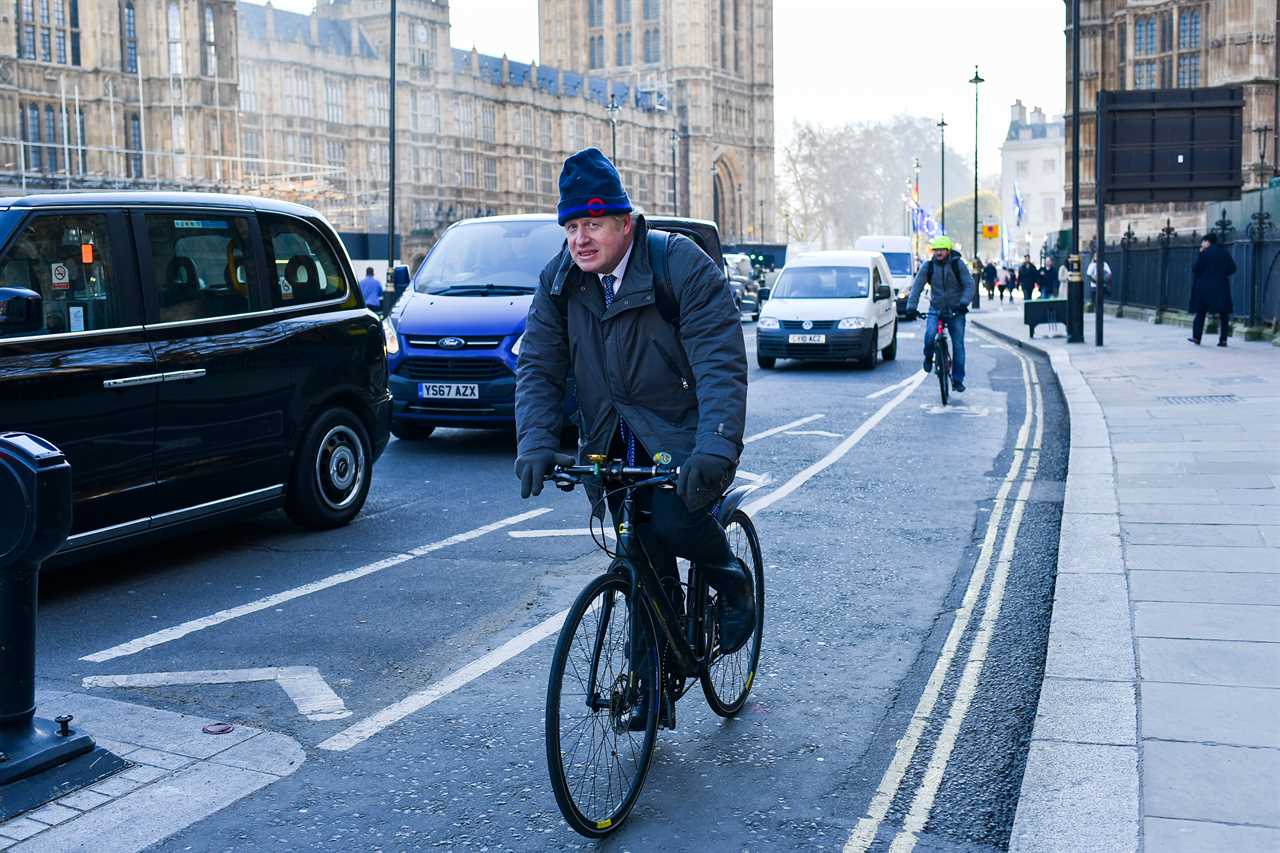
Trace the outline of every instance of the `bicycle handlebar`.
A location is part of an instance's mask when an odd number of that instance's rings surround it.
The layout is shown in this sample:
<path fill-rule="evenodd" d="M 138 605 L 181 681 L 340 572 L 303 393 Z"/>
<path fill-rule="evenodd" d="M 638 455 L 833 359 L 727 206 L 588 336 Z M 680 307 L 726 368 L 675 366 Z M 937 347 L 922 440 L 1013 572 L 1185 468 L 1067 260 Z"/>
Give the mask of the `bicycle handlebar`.
<path fill-rule="evenodd" d="M 558 487 L 569 491 L 586 477 L 629 484 L 633 486 L 644 485 L 671 485 L 676 482 L 680 469 L 675 466 L 627 466 L 620 460 L 610 460 L 586 465 L 556 466 L 552 474 L 546 477 L 545 481 L 554 481 Z"/>

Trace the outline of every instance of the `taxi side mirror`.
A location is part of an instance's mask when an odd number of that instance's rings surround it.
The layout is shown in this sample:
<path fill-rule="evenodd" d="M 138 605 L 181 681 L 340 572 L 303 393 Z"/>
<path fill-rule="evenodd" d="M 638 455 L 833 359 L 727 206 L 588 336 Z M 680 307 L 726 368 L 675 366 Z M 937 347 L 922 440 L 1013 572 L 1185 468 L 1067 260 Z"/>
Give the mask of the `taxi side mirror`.
<path fill-rule="evenodd" d="M 33 333 L 41 331 L 44 325 L 42 301 L 41 295 L 29 289 L 18 287 L 0 287 L 0 334 L 8 336 Z"/>

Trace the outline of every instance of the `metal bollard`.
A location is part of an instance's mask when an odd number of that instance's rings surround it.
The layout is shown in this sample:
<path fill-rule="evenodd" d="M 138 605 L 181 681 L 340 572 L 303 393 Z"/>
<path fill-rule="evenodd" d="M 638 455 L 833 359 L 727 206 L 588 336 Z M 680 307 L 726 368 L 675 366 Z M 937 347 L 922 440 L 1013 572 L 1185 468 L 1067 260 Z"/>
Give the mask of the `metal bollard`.
<path fill-rule="evenodd" d="M 1080 255 L 1070 255 L 1068 259 L 1067 312 L 1067 318 L 1068 343 L 1081 343 L 1084 339 L 1084 321 L 1083 317 L 1084 297 L 1083 273 Z"/>
<path fill-rule="evenodd" d="M 92 737 L 69 728 L 70 715 L 60 715 L 57 722 L 35 716 L 35 653 L 38 577 L 41 564 L 63 544 L 72 525 L 71 468 L 61 450 L 33 435 L 0 432 L 0 821 L 118 769 L 124 762 L 95 747 Z M 105 753 L 113 761 L 95 761 L 90 768 L 68 769 L 62 766 L 88 753 Z"/>

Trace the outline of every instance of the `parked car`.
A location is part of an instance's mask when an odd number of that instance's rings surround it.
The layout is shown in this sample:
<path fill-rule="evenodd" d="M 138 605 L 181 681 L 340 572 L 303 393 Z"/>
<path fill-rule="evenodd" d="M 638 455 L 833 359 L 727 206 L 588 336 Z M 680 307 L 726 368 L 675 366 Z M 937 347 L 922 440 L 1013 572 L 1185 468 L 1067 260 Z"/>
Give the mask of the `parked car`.
<path fill-rule="evenodd" d="M 758 319 L 759 313 L 758 287 L 753 287 L 754 283 L 750 280 L 736 275 L 728 275 L 727 280 L 734 297 L 735 305 L 739 314 L 749 314 L 752 321 Z"/>
<path fill-rule="evenodd" d="M 773 368 L 779 358 L 830 361 L 856 359 L 873 368 L 879 351 L 887 361 L 897 357 L 897 318 L 893 306 L 889 268 L 880 252 L 837 251 L 807 253 L 786 265 L 763 306 L 757 326 L 757 360 L 760 368 Z"/>
<path fill-rule="evenodd" d="M 0 430 L 34 433 L 61 448 L 72 466 L 74 521 L 63 555 L 128 542 L 196 524 L 283 507 L 298 524 L 322 529 L 347 523 L 361 510 L 368 492 L 374 463 L 388 441 L 390 399 L 387 387 L 386 347 L 396 339 L 364 305 L 340 240 L 316 210 L 255 198 L 199 193 L 47 194 L 0 200 Z"/>
<path fill-rule="evenodd" d="M 563 247 L 564 233 L 553 214 L 531 214 L 463 220 L 449 227 L 414 274 L 411 287 L 397 303 L 390 317 L 398 333 L 399 350 L 389 356 L 390 384 L 394 399 L 391 430 L 399 439 L 416 440 L 428 438 L 437 427 L 502 428 L 514 425 L 515 368 L 529 308 L 543 268 Z M 718 231 L 713 223 L 689 219 L 647 217 L 648 226 L 690 236 L 719 264 L 721 259 Z M 566 430 L 571 429 L 576 403 L 571 394 L 565 408 Z"/>

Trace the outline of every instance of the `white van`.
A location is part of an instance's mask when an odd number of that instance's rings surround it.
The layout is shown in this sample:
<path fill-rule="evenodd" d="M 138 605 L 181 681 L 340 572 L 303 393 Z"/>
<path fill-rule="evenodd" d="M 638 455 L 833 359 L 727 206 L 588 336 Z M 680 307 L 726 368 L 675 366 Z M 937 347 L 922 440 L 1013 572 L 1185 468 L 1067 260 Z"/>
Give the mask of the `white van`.
<path fill-rule="evenodd" d="M 897 317 L 892 293 L 890 269 L 881 253 L 864 251 L 832 251 L 808 253 L 787 263 L 773 287 L 768 300 L 763 304 L 757 328 L 757 360 L 760 368 L 771 369 L 779 358 L 820 360 L 825 361 L 856 359 L 869 368 L 875 365 L 877 351 L 887 360 L 895 359 L 897 346 Z"/>
<path fill-rule="evenodd" d="M 893 280 L 892 284 L 897 300 L 904 306 L 917 270 L 917 265 L 913 254 L 911 238 L 906 236 L 888 235 L 872 235 L 859 238 L 854 245 L 855 250 L 880 252 L 884 256 Z"/>

